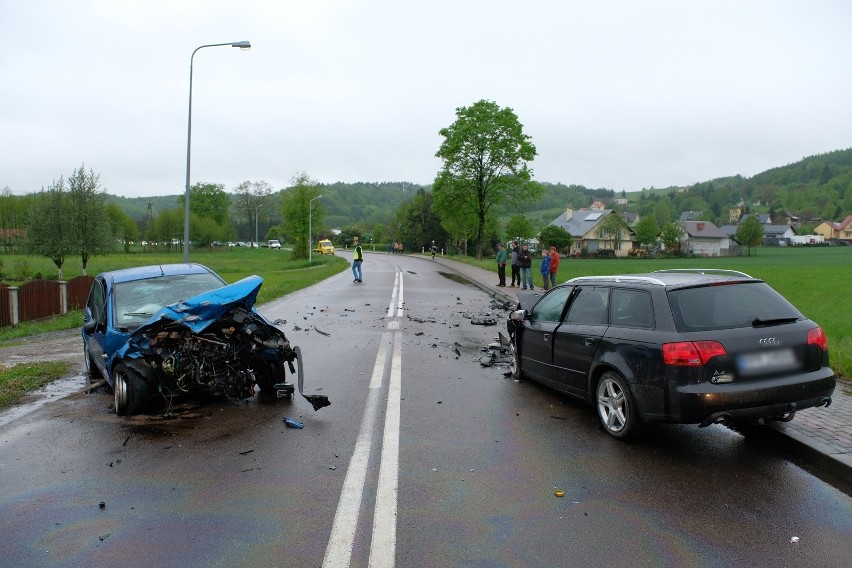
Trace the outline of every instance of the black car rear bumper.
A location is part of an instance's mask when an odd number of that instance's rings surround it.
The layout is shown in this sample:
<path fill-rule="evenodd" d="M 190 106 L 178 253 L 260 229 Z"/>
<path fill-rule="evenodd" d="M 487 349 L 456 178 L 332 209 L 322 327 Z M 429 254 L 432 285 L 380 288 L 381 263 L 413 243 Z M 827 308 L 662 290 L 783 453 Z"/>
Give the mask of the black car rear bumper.
<path fill-rule="evenodd" d="M 791 412 L 829 404 L 836 385 L 835 373 L 828 366 L 817 371 L 783 377 L 747 381 L 743 383 L 715 384 L 704 383 L 679 386 L 672 391 L 670 418 L 675 422 L 709 424 L 726 419 L 735 420 L 763 417 L 775 417 Z"/>

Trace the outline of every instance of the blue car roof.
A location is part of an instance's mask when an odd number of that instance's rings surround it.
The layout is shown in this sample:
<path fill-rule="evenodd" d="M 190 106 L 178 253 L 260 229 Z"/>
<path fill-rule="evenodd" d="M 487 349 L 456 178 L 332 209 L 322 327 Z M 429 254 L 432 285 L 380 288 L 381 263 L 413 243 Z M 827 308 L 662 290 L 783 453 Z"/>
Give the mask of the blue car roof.
<path fill-rule="evenodd" d="M 203 265 L 192 263 L 181 263 L 179 264 L 168 264 L 144 266 L 124 269 L 102 273 L 99 276 L 113 283 L 118 283 L 139 280 L 161 276 L 172 275 L 194 274 L 209 273 L 216 275 L 212 270 Z"/>

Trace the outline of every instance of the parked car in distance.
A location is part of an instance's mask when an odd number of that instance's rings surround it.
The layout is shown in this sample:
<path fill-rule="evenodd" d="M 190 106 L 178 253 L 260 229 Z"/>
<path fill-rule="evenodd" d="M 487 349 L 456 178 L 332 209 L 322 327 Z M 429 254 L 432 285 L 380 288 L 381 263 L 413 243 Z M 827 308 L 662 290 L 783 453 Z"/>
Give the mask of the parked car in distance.
<path fill-rule="evenodd" d="M 293 383 L 284 381 L 286 367 L 295 375 L 298 362 L 300 393 L 302 384 L 299 348 L 291 346 L 284 334 L 254 310 L 253 305 L 262 282 L 260 276 L 251 276 L 229 286 L 208 267 L 196 264 L 175 264 L 139 267 L 102 273 L 94 279 L 85 307 L 82 333 L 84 357 L 89 375 L 103 377 L 114 392 L 116 414 L 123 415 L 145 412 L 153 400 L 168 401 L 187 394 L 204 393 L 236 401 L 251 397 L 259 385 L 262 397 L 271 399 L 294 394 Z M 327 397 L 305 396 L 317 408 L 328 404 Z"/>
<path fill-rule="evenodd" d="M 267 244 L 268 248 L 273 249 L 278 249 L 282 248 L 280 242 L 276 239 L 270 239 L 272 240 L 268 240 Z"/>
<path fill-rule="evenodd" d="M 328 240 L 319 240 L 314 251 L 323 255 L 328 254 L 335 255 L 335 250 L 332 241 Z"/>
<path fill-rule="evenodd" d="M 507 321 L 513 358 L 512 373 L 518 378 L 527 377 L 594 405 L 603 429 L 614 438 L 633 438 L 642 432 L 648 423 L 696 423 L 703 427 L 720 422 L 738 431 L 769 420 L 790 421 L 798 410 L 829 405 L 835 386 L 835 375 L 829 364 L 828 343 L 824 331 L 763 281 L 735 271 L 685 269 L 639 274 L 574 278 L 540 296 L 519 294 L 520 304 Z"/>

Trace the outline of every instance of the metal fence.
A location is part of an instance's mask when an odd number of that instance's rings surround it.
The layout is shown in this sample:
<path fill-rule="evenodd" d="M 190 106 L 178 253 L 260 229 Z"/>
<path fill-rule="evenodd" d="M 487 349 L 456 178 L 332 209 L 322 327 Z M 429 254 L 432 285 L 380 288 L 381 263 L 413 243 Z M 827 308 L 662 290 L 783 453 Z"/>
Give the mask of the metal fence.
<path fill-rule="evenodd" d="M 0 284 L 0 327 L 15 325 L 22 322 L 37 320 L 56 315 L 64 314 L 72 310 L 83 309 L 93 278 L 89 276 L 78 276 L 68 281 L 34 280 L 17 287 Z"/>

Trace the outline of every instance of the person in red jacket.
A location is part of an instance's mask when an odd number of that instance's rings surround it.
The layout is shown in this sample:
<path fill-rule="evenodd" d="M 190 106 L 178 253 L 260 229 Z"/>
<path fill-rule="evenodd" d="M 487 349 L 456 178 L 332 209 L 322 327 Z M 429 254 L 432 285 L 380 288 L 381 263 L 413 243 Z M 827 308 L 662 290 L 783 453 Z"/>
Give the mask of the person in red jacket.
<path fill-rule="evenodd" d="M 560 260 L 558 252 L 556 246 L 550 246 L 550 276 L 551 288 L 557 285 L 556 279 L 556 275 L 558 270 Z"/>

